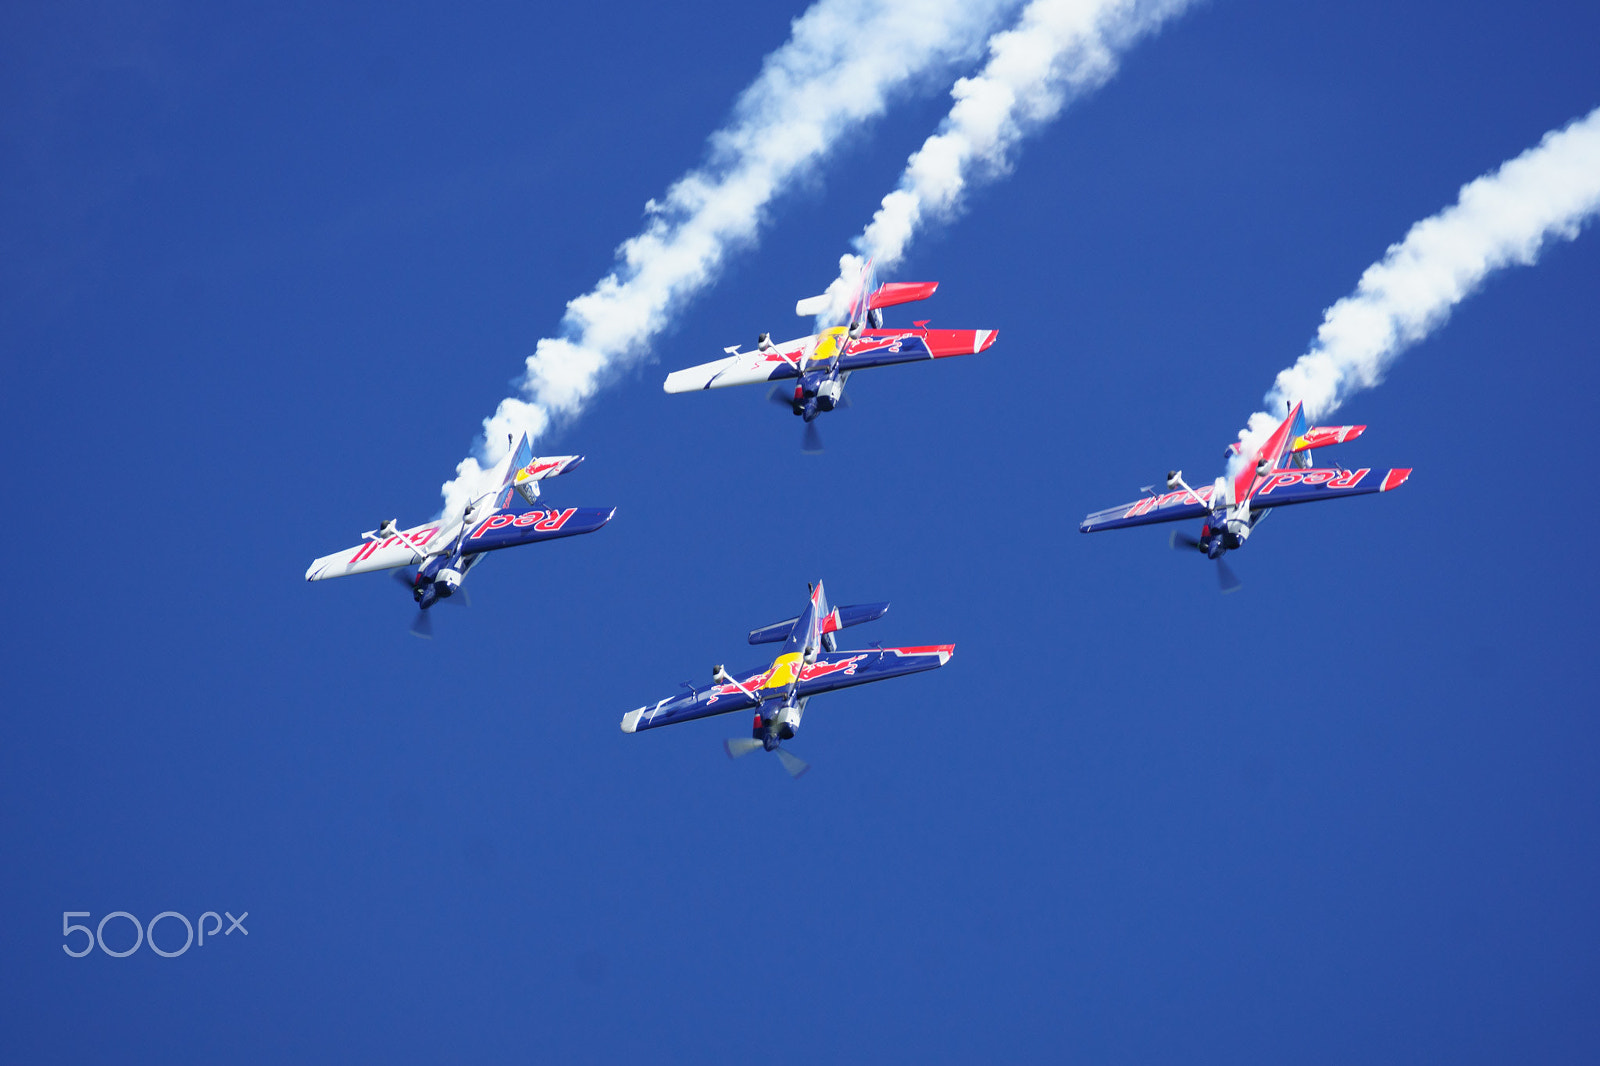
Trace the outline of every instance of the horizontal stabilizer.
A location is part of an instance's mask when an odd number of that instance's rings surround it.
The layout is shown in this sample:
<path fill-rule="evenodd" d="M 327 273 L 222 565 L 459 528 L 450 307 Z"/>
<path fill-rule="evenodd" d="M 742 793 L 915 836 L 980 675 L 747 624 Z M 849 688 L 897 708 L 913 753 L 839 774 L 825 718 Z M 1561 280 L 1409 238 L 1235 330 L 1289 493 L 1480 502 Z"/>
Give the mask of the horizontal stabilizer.
<path fill-rule="evenodd" d="M 750 632 L 747 642 L 752 645 L 779 642 L 787 639 L 798 620 L 798 616 L 759 628 Z"/>
<path fill-rule="evenodd" d="M 884 602 L 870 604 L 842 606 L 835 609 L 822 620 L 819 632 L 828 633 L 882 618 L 891 604 Z M 748 643 L 752 645 L 779 642 L 788 638 L 799 619 L 796 617 L 756 629 L 749 634 Z"/>
<path fill-rule="evenodd" d="M 940 283 L 934 282 L 920 282 L 918 283 L 884 283 L 869 296 L 869 309 L 875 309 L 924 300 L 932 296 Z"/>
<path fill-rule="evenodd" d="M 826 633 L 873 621 L 882 617 L 889 609 L 889 602 L 843 606 L 837 608 L 824 619 L 820 631 Z"/>
<path fill-rule="evenodd" d="M 796 316 L 805 317 L 813 317 L 829 310 L 832 305 L 832 298 L 829 294 L 825 293 L 798 301 L 795 306 Z"/>
<path fill-rule="evenodd" d="M 1362 435 L 1367 427 L 1363 424 L 1353 426 L 1318 426 L 1312 427 L 1293 440 L 1290 452 L 1299 452 L 1326 447 L 1331 445 L 1348 442 Z"/>
<path fill-rule="evenodd" d="M 507 481 L 528 504 L 534 505 L 540 496 L 537 482 L 569 472 L 584 461 L 584 456 L 580 455 L 534 457 L 524 464 L 513 468 L 508 472 Z M 509 506 L 509 502 L 500 504 L 501 507 Z"/>

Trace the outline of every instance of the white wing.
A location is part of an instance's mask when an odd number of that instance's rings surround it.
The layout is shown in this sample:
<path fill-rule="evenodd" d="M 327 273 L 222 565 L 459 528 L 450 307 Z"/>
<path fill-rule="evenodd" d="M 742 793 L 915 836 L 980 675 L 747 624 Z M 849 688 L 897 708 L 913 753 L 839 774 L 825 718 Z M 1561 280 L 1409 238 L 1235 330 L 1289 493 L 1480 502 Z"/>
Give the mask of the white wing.
<path fill-rule="evenodd" d="M 380 540 L 371 539 L 351 548 L 316 559 L 308 569 L 305 576 L 307 581 L 312 581 L 409 565 L 446 545 L 459 529 L 459 522 L 442 529 L 442 522 L 436 521 L 417 526 Z"/>
<path fill-rule="evenodd" d="M 818 337 L 812 336 L 774 346 L 764 351 L 758 350 L 733 354 L 717 360 L 670 373 L 663 386 L 666 393 L 677 393 L 766 382 L 774 379 L 774 373 L 786 366 L 793 367 L 798 359 L 809 359 Z"/>

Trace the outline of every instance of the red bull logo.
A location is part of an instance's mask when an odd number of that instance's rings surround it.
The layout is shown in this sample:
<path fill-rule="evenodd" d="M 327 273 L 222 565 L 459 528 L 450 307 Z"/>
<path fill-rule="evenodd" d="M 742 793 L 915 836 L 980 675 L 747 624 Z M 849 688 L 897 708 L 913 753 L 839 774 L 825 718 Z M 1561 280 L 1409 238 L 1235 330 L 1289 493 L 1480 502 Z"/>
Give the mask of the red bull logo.
<path fill-rule="evenodd" d="M 799 670 L 799 683 L 837 674 L 854 676 L 858 663 L 867 658 L 866 653 L 835 662 L 816 662 Z M 768 669 L 741 682 L 745 689 L 758 693 L 765 689 L 775 687 L 786 687 L 789 683 L 789 670 L 779 667 L 786 655 Z M 744 696 L 745 692 L 736 684 L 716 685 L 707 692 L 706 706 L 711 705 L 723 696 Z"/>
<path fill-rule="evenodd" d="M 516 484 L 521 484 L 526 481 L 536 479 L 539 475 L 561 466 L 561 460 L 543 461 L 537 459 L 517 471 L 514 480 Z"/>

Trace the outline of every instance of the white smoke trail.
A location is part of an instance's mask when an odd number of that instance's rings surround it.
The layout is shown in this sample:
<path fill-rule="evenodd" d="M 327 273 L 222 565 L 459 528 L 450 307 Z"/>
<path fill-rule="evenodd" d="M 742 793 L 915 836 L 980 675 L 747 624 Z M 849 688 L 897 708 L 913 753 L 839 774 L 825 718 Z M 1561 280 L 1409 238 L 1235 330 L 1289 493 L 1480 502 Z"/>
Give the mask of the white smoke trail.
<path fill-rule="evenodd" d="M 1307 417 L 1315 420 L 1336 411 L 1352 394 L 1380 383 L 1387 369 L 1402 352 L 1445 323 L 1456 305 L 1474 293 L 1491 273 L 1512 265 L 1533 265 L 1549 239 L 1575 239 L 1584 224 L 1600 212 L 1600 112 L 1600 107 L 1562 129 L 1548 132 L 1538 145 L 1463 187 L 1456 203 L 1417 224 L 1362 275 L 1356 291 L 1327 309 L 1315 343 L 1294 365 L 1280 372 L 1265 400 L 1272 414 L 1256 412 L 1240 435 L 1248 452 L 1281 418 L 1285 400 L 1304 402 Z"/>
<path fill-rule="evenodd" d="M 1192 0 L 1033 0 L 1023 11 L 1014 27 L 993 35 L 987 44 L 988 60 L 979 74 L 958 80 L 950 92 L 956 102 L 939 129 L 910 158 L 896 190 L 887 195 L 865 231 L 853 242 L 861 256 L 843 256 L 840 277 L 828 289 L 842 303 L 864 257 L 871 257 L 880 269 L 897 265 L 924 222 L 948 220 L 961 210 L 966 192 L 973 184 L 1001 177 L 1009 170 L 1013 150 L 1025 136 L 1054 119 L 1071 100 L 1101 87 L 1117 72 L 1120 54 L 1188 7 Z"/>
<path fill-rule="evenodd" d="M 492 489 L 493 467 L 507 453 L 507 434 L 541 434 L 556 417 L 575 415 L 608 375 L 645 356 L 647 343 L 666 326 L 675 308 L 716 278 L 728 254 L 755 241 L 767 204 L 818 165 L 842 136 L 883 112 L 895 94 L 946 73 L 953 62 L 972 57 L 996 21 L 1016 7 L 1020 0 L 819 0 L 792 24 L 791 39 L 764 60 L 762 72 L 736 103 L 731 123 L 711 136 L 708 163 L 677 181 L 661 200 L 646 204 L 647 225 L 619 249 L 620 266 L 588 292 L 568 303 L 560 336 L 537 341 L 517 397 L 507 397 L 486 423 L 481 455 L 458 464 L 457 477 L 443 486 L 446 514 L 456 513 L 475 494 Z"/>

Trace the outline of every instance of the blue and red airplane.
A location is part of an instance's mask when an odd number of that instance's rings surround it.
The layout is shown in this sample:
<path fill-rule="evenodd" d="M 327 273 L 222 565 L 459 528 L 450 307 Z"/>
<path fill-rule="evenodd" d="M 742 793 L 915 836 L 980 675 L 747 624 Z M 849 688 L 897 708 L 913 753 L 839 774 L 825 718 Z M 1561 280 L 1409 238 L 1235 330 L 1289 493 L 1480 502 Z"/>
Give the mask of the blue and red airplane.
<path fill-rule="evenodd" d="M 537 458 L 525 433 L 518 447 L 507 455 L 499 487 L 468 502 L 460 516 L 437 519 L 402 531 L 392 518 L 362 536 L 362 544 L 314 560 L 305 574 L 307 582 L 385 569 L 396 570 L 396 579 L 408 588 L 419 609 L 410 631 L 421 638 L 433 635 L 429 609 L 438 602 L 466 602 L 461 580 L 488 552 L 524 544 L 595 532 L 615 514 L 615 508 L 537 508 L 541 481 L 570 471 L 584 460 L 582 455 Z"/>
<path fill-rule="evenodd" d="M 756 383 L 796 381 L 792 389 L 783 383 L 773 388 L 768 397 L 804 420 L 803 451 L 818 452 L 822 446 L 814 422 L 818 415 L 849 404 L 843 392 L 851 373 L 868 368 L 978 353 L 990 347 L 998 337 L 995 330 L 927 329 L 927 320 L 916 321 L 910 329 L 883 329 L 883 308 L 930 298 L 938 282 L 876 284 L 872 261 L 868 259 L 850 285 L 796 303 L 796 314 L 805 317 L 817 316 L 834 324 L 813 335 L 775 344 L 768 333 L 759 334 L 755 351 L 740 352 L 738 345 L 727 348 L 725 358 L 668 374 L 663 391 L 677 393 Z"/>
<path fill-rule="evenodd" d="M 953 656 L 954 644 L 852 651 L 838 651 L 834 634 L 841 629 L 879 619 L 889 610 L 888 602 L 830 608 L 820 581 L 811 590 L 807 606 L 799 616 L 751 631 L 747 640 L 753 645 L 783 641 L 783 650 L 769 667 L 730 674 L 720 665 L 713 667 L 711 686 L 700 688 L 685 682 L 690 691 L 626 713 L 620 726 L 626 734 L 725 713 L 755 709 L 750 737 L 725 740 L 724 747 L 731 759 L 759 749 L 775 752 L 790 776 L 799 778 L 810 766 L 779 745 L 794 736 L 810 698 L 818 694 L 941 667 Z"/>
<path fill-rule="evenodd" d="M 1183 479 L 1181 470 L 1169 472 L 1166 482 L 1169 492 L 1157 495 L 1149 485 L 1142 500 L 1090 514 L 1080 525 L 1081 533 L 1205 517 L 1198 539 L 1175 531 L 1169 540 L 1174 548 L 1195 549 L 1218 562 L 1218 576 L 1224 592 L 1235 591 L 1240 583 L 1223 560 L 1225 553 L 1242 547 L 1256 524 L 1277 507 L 1386 491 L 1402 485 L 1412 473 L 1410 467 L 1379 472 L 1369 469 L 1318 468 L 1312 464 L 1312 450 L 1353 440 L 1364 432 L 1367 426 L 1308 426 L 1301 404 L 1296 403 L 1268 437 L 1248 454 L 1238 441 L 1227 448 L 1231 472 L 1196 492 Z"/>

